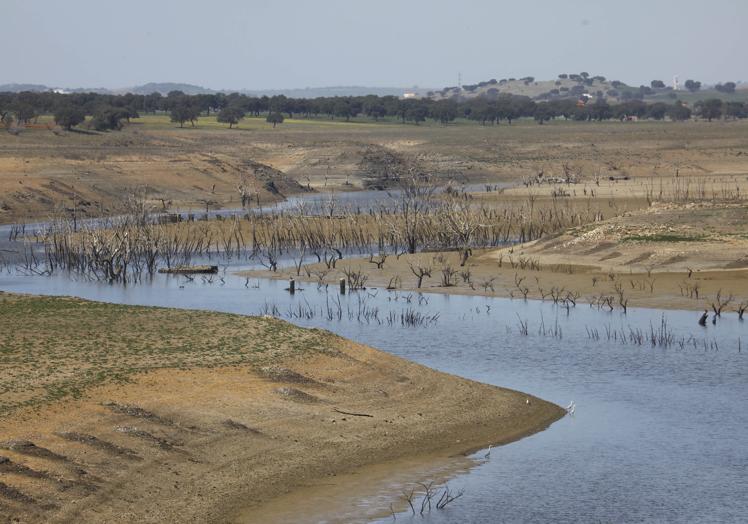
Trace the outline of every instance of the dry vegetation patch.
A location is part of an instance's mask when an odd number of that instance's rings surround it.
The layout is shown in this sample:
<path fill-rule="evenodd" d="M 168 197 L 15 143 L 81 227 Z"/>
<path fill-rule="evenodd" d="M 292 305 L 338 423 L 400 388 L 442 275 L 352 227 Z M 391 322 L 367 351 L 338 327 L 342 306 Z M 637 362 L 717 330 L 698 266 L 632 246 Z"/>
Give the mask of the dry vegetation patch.
<path fill-rule="evenodd" d="M 302 358 L 316 352 L 324 352 L 334 347 L 337 336 L 317 330 L 304 330 L 274 319 L 191 311 L 175 312 L 169 309 L 123 306 L 85 301 L 71 298 L 34 297 L 0 294 L 0 325 L 4 326 L 0 341 L 0 366 L 3 372 L 0 414 L 7 415 L 19 407 L 33 406 L 67 397 L 81 398 L 88 387 L 107 382 L 126 382 L 135 374 L 165 368 L 183 369 L 237 365 L 264 365 L 289 356 Z"/>
<path fill-rule="evenodd" d="M 689 204 L 659 203 L 626 212 L 601 221 L 591 221 L 533 241 L 495 249 L 472 249 L 466 264 L 458 251 L 424 252 L 387 257 L 379 268 L 380 259 L 348 258 L 338 261 L 333 269 L 314 263 L 306 265 L 307 281 L 332 283 L 353 273 L 365 278 L 368 286 L 409 291 L 414 290 L 549 300 L 566 305 L 572 302 L 587 302 L 604 308 L 630 306 L 712 310 L 720 290 L 723 296 L 734 295 L 726 310 L 739 311 L 748 298 L 748 210 L 742 203 L 699 202 Z M 298 277 L 292 269 L 278 272 L 250 272 L 246 274 L 279 278 Z M 538 199 L 535 207 L 551 205 L 551 201 Z"/>

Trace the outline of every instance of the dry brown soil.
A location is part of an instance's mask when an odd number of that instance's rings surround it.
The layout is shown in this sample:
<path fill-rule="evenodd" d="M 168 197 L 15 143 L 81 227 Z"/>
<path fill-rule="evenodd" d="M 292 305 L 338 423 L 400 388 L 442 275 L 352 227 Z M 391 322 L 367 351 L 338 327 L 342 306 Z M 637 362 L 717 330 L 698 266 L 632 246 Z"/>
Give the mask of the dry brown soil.
<path fill-rule="evenodd" d="M 229 130 L 211 118 L 201 118 L 196 128 L 178 129 L 162 116 L 145 116 L 119 132 L 89 134 L 30 129 L 16 136 L 0 132 L 0 222 L 41 219 L 61 208 L 91 215 L 121 210 L 123 198 L 135 191 L 145 191 L 155 208 L 198 209 L 239 206 L 238 182 L 250 162 L 259 162 L 282 172 L 276 176 L 281 195 L 309 187 L 320 190 L 361 188 L 367 168 L 361 166 L 365 153 L 373 147 L 405 160 L 418 169 L 456 182 L 519 182 L 542 171 L 546 178 L 560 177 L 568 170 L 590 180 L 596 177 L 660 177 L 704 175 L 748 176 L 748 122 L 687 122 L 591 123 L 555 122 L 541 127 L 531 122 L 494 126 L 462 123 L 446 126 L 431 124 L 418 126 L 389 123 L 290 120 L 274 129 L 259 119 L 244 119 L 237 129 Z M 265 204 L 280 197 L 264 190 L 264 180 L 253 188 Z"/>
<path fill-rule="evenodd" d="M 368 258 L 343 259 L 325 277 L 325 283 L 337 283 L 347 268 L 362 272 L 368 277 L 367 286 L 388 287 L 406 291 L 417 291 L 417 279 L 410 267 L 431 268 L 431 277 L 424 280 L 420 291 L 525 298 L 522 288 L 527 290 L 527 298 L 553 300 L 552 295 L 565 296 L 570 292 L 581 302 L 598 304 L 601 297 L 614 296 L 614 307 L 620 309 L 619 288 L 628 307 L 645 307 L 710 310 L 719 291 L 723 300 L 734 295 L 726 310 L 732 310 L 748 300 L 748 206 L 742 203 L 657 204 L 639 209 L 629 201 L 627 205 L 633 210 L 603 221 L 587 224 L 540 240 L 493 250 L 475 250 L 464 267 L 460 267 L 460 255 L 456 252 L 388 256 L 382 269 L 378 269 Z M 257 271 L 244 274 L 286 279 L 293 278 L 314 282 L 325 265 L 309 263 L 310 278 L 292 268 L 276 273 Z M 444 267 L 457 271 L 448 287 L 442 280 Z"/>
<path fill-rule="evenodd" d="M 373 464 L 427 456 L 436 460 L 491 444 L 505 443 L 544 428 L 563 415 L 561 408 L 531 396 L 447 375 L 318 330 L 303 330 L 277 320 L 208 313 L 106 305 L 71 299 L 1 295 L 0 320 L 3 335 L 1 369 L 4 389 L 29 400 L 25 406 L 7 409 L 0 423 L 0 520 L 30 522 L 219 522 L 230 520 L 268 522 L 262 505 L 278 496 L 325 483 L 323 479 Z M 48 398 L 50 383 L 79 385 L 59 399 Z M 56 371 L 57 365 L 67 369 L 67 378 Z M 39 352 L 50 354 L 47 359 L 34 357 Z M 87 340 L 76 343 L 74 332 Z M 139 369 L 132 368 L 136 355 Z M 107 351 L 96 352 L 102 343 Z M 204 350 L 209 359 L 199 359 Z"/>

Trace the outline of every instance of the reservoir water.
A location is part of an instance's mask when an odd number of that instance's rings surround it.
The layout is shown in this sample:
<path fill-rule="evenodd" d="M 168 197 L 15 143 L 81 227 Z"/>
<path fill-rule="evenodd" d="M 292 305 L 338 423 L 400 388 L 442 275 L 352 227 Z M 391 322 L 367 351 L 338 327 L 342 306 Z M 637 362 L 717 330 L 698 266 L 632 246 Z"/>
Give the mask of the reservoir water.
<path fill-rule="evenodd" d="M 272 312 L 299 325 L 321 327 L 422 364 L 479 381 L 525 391 L 564 406 L 574 399 L 577 413 L 522 441 L 493 449 L 487 461 L 477 452 L 475 466 L 449 480 L 450 488 L 463 490 L 465 495 L 443 510 L 413 517 L 409 510 L 395 514 L 397 522 L 742 522 L 748 514 L 748 324 L 739 321 L 735 313 L 725 313 L 716 325 L 698 326 L 698 312 L 629 308 L 628 314 L 603 312 L 580 303 L 569 311 L 546 302 L 446 295 L 437 293 L 418 294 L 371 289 L 340 296 L 333 290 L 306 283 L 293 297 L 286 292 L 287 282 L 241 278 L 232 273 L 246 266 L 228 265 L 212 280 L 159 275 L 152 281 L 130 286 L 110 285 L 58 273 L 52 276 L 20 276 L 8 265 L 0 276 L 0 291 L 71 296 L 117 303 L 201 309 L 253 315 Z M 421 326 L 402 325 L 401 314 L 414 311 L 426 318 Z M 377 514 L 388 513 L 388 508 L 367 508 Z M 392 514 L 380 522 L 393 522 Z"/>

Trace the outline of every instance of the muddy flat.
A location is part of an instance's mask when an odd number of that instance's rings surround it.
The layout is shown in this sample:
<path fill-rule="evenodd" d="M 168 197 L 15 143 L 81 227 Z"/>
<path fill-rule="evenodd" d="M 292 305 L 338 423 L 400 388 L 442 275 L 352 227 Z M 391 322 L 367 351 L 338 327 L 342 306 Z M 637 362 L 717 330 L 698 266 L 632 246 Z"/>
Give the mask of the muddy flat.
<path fill-rule="evenodd" d="M 3 417 L 0 423 L 0 467 L 4 475 L 0 491 L 0 515 L 26 522 L 102 522 L 223 521 L 240 516 L 251 521 L 252 510 L 282 494 L 318 483 L 326 477 L 391 460 L 453 455 L 487 445 L 508 442 L 546 427 L 564 413 L 559 407 L 524 394 L 449 376 L 322 331 L 298 328 L 279 320 L 212 313 L 110 305 L 65 298 L 43 298 L 2 294 L 1 298 Z M 37 366 L 41 354 L 50 365 Z"/>
<path fill-rule="evenodd" d="M 507 297 L 520 300 L 533 299 L 562 302 L 567 299 L 607 309 L 622 309 L 622 302 L 628 307 L 650 307 L 672 309 L 711 310 L 722 303 L 725 311 L 737 311 L 748 306 L 748 219 L 746 207 L 742 202 L 726 202 L 656 203 L 640 205 L 637 194 L 627 200 L 619 195 L 631 190 L 624 187 L 616 190 L 622 203 L 628 203 L 628 210 L 604 220 L 588 222 L 533 241 L 495 249 L 474 250 L 463 267 L 458 252 L 428 252 L 387 256 L 380 269 L 370 258 L 351 257 L 338 261 L 335 270 L 330 270 L 312 260 L 308 267 L 310 278 L 292 268 L 276 272 L 264 271 L 247 271 L 242 274 L 284 279 L 293 278 L 316 282 L 315 274 L 325 273 L 325 282 L 336 283 L 349 270 L 363 273 L 367 286 L 414 291 Z M 424 277 L 420 289 L 415 271 L 420 268 L 429 269 L 429 276 Z M 584 204 L 571 199 L 561 204 L 573 209 Z M 539 199 L 537 206 L 549 206 L 554 204 Z M 373 260 L 382 260 L 378 254 Z"/>

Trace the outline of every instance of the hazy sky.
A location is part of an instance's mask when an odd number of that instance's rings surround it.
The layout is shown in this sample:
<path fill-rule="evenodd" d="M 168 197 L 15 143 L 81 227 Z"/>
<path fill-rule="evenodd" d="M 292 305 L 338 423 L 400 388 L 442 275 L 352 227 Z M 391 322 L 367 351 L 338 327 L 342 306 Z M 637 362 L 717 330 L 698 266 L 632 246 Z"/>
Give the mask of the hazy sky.
<path fill-rule="evenodd" d="M 533 76 L 539 79 L 555 78 L 558 73 L 586 71 L 636 84 L 659 78 L 669 82 L 674 74 L 707 82 L 748 80 L 748 41 L 744 34 L 748 18 L 747 0 L 430 0 L 27 0 L 0 0 L 3 41 L 0 53 L 0 83 L 37 83 L 66 87 L 124 87 L 155 81 L 187 82 L 214 88 L 283 88 L 342 85 L 443 87 L 456 84 L 458 71 L 466 84 L 494 78 Z"/>

